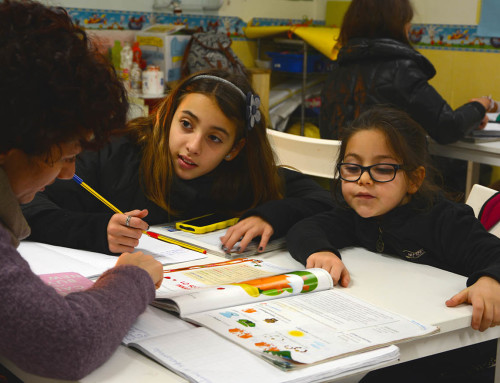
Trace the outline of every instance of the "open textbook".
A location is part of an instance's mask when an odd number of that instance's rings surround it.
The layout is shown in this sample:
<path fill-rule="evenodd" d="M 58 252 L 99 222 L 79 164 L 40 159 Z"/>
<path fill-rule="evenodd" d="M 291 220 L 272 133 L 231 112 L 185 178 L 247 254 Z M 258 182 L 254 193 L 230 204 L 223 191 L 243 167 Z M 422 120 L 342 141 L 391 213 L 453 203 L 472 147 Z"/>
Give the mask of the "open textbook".
<path fill-rule="evenodd" d="M 82 250 L 51 245 L 37 242 L 25 241 L 21 241 L 18 251 L 21 255 L 29 264 L 32 270 L 36 274 L 43 274 L 65 272 L 76 272 L 88 278 L 94 278 L 100 275 L 105 271 L 115 266 L 117 260 L 117 256 Z M 153 255 L 157 260 L 163 264 L 172 264 L 206 258 L 204 254 L 162 241 L 144 235 L 140 238 L 139 245 L 136 250 Z"/>
<path fill-rule="evenodd" d="M 261 358 L 206 328 L 195 326 L 164 311 L 150 307 L 137 320 L 122 342 L 126 346 L 137 349 L 169 369 L 184 377 L 191 382 L 208 383 L 256 383 L 299 383 L 324 381 L 341 375 L 384 366 L 398 359 L 400 350 L 394 345 L 341 358 L 305 368 L 289 371 L 283 371 L 266 362 Z"/>
<path fill-rule="evenodd" d="M 221 243 L 220 238 L 224 236 L 228 228 L 201 234 L 197 234 L 175 229 L 175 224 L 164 224 L 162 225 L 155 225 L 150 227 L 150 230 L 170 238 L 176 239 L 202 248 L 211 254 L 228 258 L 232 258 L 244 256 L 250 256 L 258 254 L 258 242 L 252 241 L 247 247 L 244 252 L 238 253 L 239 247 L 238 249 L 239 243 L 236 243 L 230 253 L 225 252 L 221 247 Z M 283 248 L 285 247 L 285 238 L 277 238 L 268 243 L 264 251 L 267 252 Z"/>
<path fill-rule="evenodd" d="M 333 289 L 333 281 L 325 269 L 312 269 L 293 271 L 246 280 L 236 277 L 233 283 L 218 284 L 202 287 L 211 279 L 206 276 L 218 268 L 217 264 L 201 266 L 197 269 L 169 270 L 153 304 L 158 307 L 178 313 L 183 319 L 208 328 L 220 335 L 284 369 L 291 369 L 359 352 L 373 349 L 436 332 L 438 329 L 381 309 L 351 296 L 339 289 Z M 244 265 L 259 269 L 258 262 L 264 264 L 261 269 L 268 268 L 269 264 L 256 260 L 241 259 L 233 265 Z M 228 280 L 231 275 L 231 268 L 217 270 Z"/>

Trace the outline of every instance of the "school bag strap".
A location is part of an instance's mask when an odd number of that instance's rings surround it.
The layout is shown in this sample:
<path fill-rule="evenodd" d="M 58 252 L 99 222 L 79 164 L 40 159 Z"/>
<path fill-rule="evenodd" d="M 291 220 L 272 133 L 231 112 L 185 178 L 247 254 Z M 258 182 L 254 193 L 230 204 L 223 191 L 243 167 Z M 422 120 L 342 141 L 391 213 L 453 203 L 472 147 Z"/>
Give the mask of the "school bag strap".
<path fill-rule="evenodd" d="M 181 63 L 181 78 L 185 78 L 189 75 L 188 62 L 188 58 L 189 52 L 193 41 L 192 37 L 188 42 L 184 51 L 183 56 Z"/>

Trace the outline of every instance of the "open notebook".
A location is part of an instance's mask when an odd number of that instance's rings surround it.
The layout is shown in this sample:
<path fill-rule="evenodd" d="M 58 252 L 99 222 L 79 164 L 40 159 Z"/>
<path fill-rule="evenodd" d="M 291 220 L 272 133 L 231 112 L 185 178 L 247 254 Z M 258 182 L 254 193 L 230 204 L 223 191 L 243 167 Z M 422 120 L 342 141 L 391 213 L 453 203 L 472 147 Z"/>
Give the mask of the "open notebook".
<path fill-rule="evenodd" d="M 397 360 L 399 356 L 399 348 L 393 345 L 375 350 L 357 354 L 297 370 L 283 371 L 273 366 L 257 356 L 232 342 L 203 327 L 197 327 L 170 314 L 154 308 L 150 307 L 140 316 L 122 342 L 126 346 L 137 349 L 167 368 L 184 377 L 191 382 L 210 383 L 230 382 L 247 383 L 287 383 L 322 382 L 349 373 L 371 369 L 375 366 L 382 366 Z"/>
<path fill-rule="evenodd" d="M 76 272 L 88 278 L 93 278 L 98 276 L 115 265 L 117 260 L 117 256 L 82 250 L 63 247 L 28 241 L 21 241 L 18 251 L 25 260 L 29 263 L 32 270 L 36 275 L 65 272 Z M 143 235 L 136 250 L 152 255 L 163 264 L 172 264 L 206 258 L 205 254 L 187 249 Z"/>

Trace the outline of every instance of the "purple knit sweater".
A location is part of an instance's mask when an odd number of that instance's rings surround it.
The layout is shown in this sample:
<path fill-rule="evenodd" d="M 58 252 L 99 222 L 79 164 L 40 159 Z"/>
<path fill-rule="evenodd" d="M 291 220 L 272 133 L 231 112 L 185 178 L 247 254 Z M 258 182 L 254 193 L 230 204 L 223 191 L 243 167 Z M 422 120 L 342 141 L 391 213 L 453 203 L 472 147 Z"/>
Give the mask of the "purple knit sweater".
<path fill-rule="evenodd" d="M 155 290 L 153 282 L 147 272 L 135 266 L 119 266 L 105 272 L 88 291 L 67 294 L 64 298 L 34 274 L 27 263 L 16 250 L 16 225 L 6 224 L 7 220 L 21 221 L 27 227 L 18 205 L 6 184 L 4 174 L 0 174 L 0 353 L 27 372 L 47 377 L 71 380 L 81 379 L 105 362 L 117 348 L 126 333 L 137 318 L 154 298 Z M 10 213 L 6 219 L 6 209 Z"/>
<path fill-rule="evenodd" d="M 122 266 L 111 269 L 102 275 L 92 288 L 84 292 L 76 292 L 63 297 L 32 273 L 29 266 L 10 243 L 10 236 L 5 229 L 0 226 L 0 353 L 26 371 L 47 377 L 74 380 L 84 377 L 107 360 L 119 345 L 124 336 L 139 315 L 154 298 L 155 290 L 150 276 L 140 268 L 133 266 Z"/>

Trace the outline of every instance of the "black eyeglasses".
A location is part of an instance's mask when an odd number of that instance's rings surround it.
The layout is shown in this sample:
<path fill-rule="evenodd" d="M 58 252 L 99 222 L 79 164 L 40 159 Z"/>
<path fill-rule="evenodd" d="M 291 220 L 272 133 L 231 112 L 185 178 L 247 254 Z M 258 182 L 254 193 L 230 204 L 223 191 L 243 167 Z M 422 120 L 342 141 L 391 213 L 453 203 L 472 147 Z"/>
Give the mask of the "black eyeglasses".
<path fill-rule="evenodd" d="M 355 182 L 359 180 L 364 172 L 368 172 L 373 181 L 382 183 L 392 181 L 396 177 L 397 171 L 403 169 L 403 165 L 386 163 L 381 163 L 368 166 L 362 166 L 358 164 L 350 163 L 339 163 L 337 166 L 340 178 L 345 181 L 350 182 Z"/>

